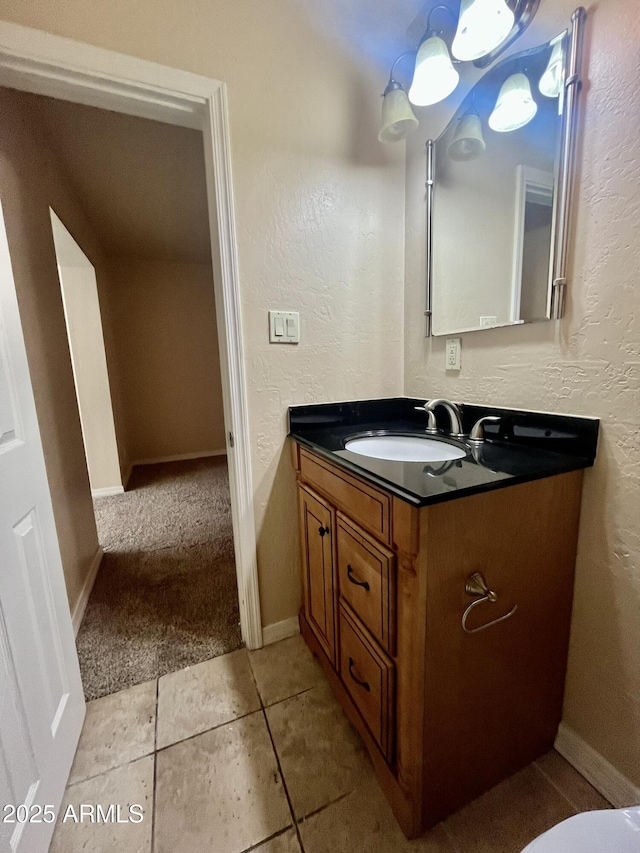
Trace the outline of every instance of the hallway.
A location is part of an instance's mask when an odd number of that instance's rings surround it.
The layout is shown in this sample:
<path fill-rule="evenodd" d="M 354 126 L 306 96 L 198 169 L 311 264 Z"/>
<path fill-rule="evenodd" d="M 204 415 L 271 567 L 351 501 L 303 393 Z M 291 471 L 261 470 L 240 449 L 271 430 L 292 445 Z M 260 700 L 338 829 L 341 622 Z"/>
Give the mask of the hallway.
<path fill-rule="evenodd" d="M 136 466 L 125 494 L 94 499 L 99 540 L 105 554 L 76 640 L 86 700 L 95 699 L 237 649 L 241 644 L 227 465 L 224 455 L 177 462 Z"/>

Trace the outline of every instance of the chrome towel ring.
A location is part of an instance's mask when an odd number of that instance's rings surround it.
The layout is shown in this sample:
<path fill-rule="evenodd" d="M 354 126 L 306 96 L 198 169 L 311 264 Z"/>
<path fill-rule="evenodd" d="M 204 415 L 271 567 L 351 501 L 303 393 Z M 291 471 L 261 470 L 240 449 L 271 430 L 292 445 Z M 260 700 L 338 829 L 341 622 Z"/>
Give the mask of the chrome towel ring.
<path fill-rule="evenodd" d="M 470 634 L 479 632 L 491 626 L 504 621 L 512 616 L 517 611 L 517 604 L 510 611 L 502 616 L 475 628 L 468 628 L 466 623 L 471 610 L 485 602 L 495 603 L 498 597 L 496 593 L 489 589 L 481 573 L 475 571 L 467 580 L 465 586 L 465 592 L 471 596 L 481 596 L 468 605 L 463 614 L 462 619 L 462 627 L 465 632 Z"/>

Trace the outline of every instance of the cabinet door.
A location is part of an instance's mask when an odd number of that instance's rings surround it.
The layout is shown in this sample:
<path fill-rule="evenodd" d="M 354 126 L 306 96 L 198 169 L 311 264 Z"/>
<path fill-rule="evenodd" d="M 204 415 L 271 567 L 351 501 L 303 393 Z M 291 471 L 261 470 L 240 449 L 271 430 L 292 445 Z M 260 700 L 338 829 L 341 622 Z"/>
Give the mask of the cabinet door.
<path fill-rule="evenodd" d="M 335 513 L 332 507 L 304 486 L 299 486 L 299 492 L 305 616 L 330 660 L 335 664 L 336 630 L 335 608 L 336 590 L 334 550 Z"/>

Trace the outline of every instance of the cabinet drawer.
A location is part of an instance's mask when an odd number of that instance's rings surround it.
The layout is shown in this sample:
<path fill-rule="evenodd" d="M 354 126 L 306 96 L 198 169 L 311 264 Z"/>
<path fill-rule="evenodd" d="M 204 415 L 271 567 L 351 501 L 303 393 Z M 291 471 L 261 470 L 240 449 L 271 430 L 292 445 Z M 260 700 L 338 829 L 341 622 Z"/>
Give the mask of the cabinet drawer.
<path fill-rule="evenodd" d="M 300 449 L 300 477 L 329 498 L 333 504 L 344 511 L 364 528 L 387 544 L 390 540 L 390 498 L 388 494 L 361 481 L 306 450 Z"/>
<path fill-rule="evenodd" d="M 390 653 L 394 652 L 395 627 L 394 623 L 395 609 L 395 560 L 392 552 L 375 542 L 368 534 L 351 524 L 347 518 L 338 512 L 337 540 L 339 584 L 340 594 L 373 635 Z"/>
<path fill-rule="evenodd" d="M 348 606 L 341 602 L 340 607 L 340 673 L 341 679 L 385 757 L 389 763 L 392 759 L 393 748 L 394 714 L 394 664 L 369 638 Z"/>

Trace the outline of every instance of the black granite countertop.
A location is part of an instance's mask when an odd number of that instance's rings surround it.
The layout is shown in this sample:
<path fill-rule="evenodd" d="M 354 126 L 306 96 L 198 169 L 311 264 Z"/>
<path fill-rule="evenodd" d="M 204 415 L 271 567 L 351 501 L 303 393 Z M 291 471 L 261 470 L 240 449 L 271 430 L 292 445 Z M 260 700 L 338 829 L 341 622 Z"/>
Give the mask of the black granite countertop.
<path fill-rule="evenodd" d="M 386 432 L 425 436 L 426 414 L 414 409 L 426 400 L 415 398 L 393 398 L 342 403 L 297 406 L 289 408 L 290 438 L 343 468 L 387 490 L 415 506 L 423 506 L 593 466 L 595 457 L 599 427 L 598 419 L 461 404 L 463 431 L 467 434 L 478 419 L 487 415 L 500 416 L 500 424 L 488 424 L 485 429 L 486 440 L 478 448 L 464 441 L 453 442 L 466 451 L 464 458 L 447 462 L 405 462 L 370 458 L 344 449 L 345 441 L 357 434 Z M 440 406 L 435 413 L 443 438 L 447 438 L 448 416 Z"/>

